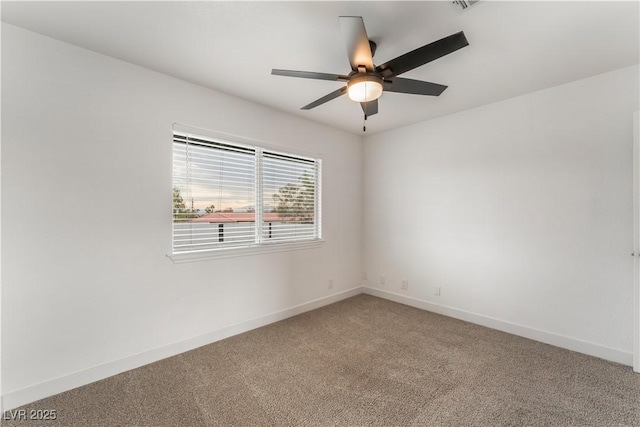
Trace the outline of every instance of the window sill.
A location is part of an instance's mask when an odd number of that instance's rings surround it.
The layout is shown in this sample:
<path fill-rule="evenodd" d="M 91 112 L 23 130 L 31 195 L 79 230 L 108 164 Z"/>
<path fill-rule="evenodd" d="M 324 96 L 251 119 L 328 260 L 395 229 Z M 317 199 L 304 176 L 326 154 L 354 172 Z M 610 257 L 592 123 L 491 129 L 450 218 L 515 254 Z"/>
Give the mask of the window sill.
<path fill-rule="evenodd" d="M 221 259 L 233 257 L 246 256 L 277 252 L 290 251 L 294 251 L 319 248 L 323 245 L 324 240 L 314 240 L 310 241 L 285 243 L 279 243 L 265 244 L 246 247 L 230 248 L 224 248 L 204 251 L 179 254 L 167 254 L 167 256 L 175 264 Z"/>

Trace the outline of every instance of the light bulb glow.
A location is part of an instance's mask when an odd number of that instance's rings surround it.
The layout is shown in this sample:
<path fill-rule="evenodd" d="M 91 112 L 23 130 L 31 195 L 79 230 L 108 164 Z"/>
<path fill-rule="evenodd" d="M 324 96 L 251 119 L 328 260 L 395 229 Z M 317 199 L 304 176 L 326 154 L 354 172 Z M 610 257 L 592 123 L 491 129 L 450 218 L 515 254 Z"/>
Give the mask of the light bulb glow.
<path fill-rule="evenodd" d="M 372 101 L 380 97 L 383 90 L 382 79 L 375 75 L 364 75 L 351 80 L 348 84 L 348 95 L 351 100 L 358 102 L 367 102 Z"/>

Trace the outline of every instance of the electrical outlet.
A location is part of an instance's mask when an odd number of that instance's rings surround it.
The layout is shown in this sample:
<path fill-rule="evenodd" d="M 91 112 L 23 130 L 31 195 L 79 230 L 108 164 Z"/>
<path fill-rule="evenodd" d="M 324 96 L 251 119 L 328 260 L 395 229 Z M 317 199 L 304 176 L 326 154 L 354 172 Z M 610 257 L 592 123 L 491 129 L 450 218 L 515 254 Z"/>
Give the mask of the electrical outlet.
<path fill-rule="evenodd" d="M 386 278 L 384 276 L 380 276 L 379 279 L 379 283 L 380 285 L 384 285 L 386 282 Z"/>
<path fill-rule="evenodd" d="M 401 283 L 401 289 L 404 290 L 408 290 L 408 281 L 407 279 L 403 279 Z"/>
<path fill-rule="evenodd" d="M 334 281 L 331 277 L 328 281 L 328 289 L 333 289 L 334 285 Z"/>
<path fill-rule="evenodd" d="M 433 294 L 437 296 L 440 296 L 441 294 L 441 287 L 438 286 L 433 288 Z"/>

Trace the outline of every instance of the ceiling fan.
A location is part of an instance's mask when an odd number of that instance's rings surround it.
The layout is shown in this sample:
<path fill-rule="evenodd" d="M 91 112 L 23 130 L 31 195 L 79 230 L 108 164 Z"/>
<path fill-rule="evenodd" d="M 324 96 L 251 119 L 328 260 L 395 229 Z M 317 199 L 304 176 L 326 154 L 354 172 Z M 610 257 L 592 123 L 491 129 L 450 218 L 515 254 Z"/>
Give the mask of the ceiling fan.
<path fill-rule="evenodd" d="M 397 76 L 462 48 L 469 44 L 462 31 L 423 46 L 377 66 L 373 62 L 373 58 L 377 45 L 368 38 L 362 17 L 356 16 L 340 16 L 340 26 L 352 72 L 346 75 L 301 71 L 273 69 L 271 74 L 283 76 L 347 82 L 347 85 L 320 98 L 300 108 L 307 111 L 347 93 L 350 99 L 359 102 L 366 118 L 378 112 L 378 99 L 383 91 L 422 95 L 439 96 L 448 86 L 434 83 L 398 77 Z"/>

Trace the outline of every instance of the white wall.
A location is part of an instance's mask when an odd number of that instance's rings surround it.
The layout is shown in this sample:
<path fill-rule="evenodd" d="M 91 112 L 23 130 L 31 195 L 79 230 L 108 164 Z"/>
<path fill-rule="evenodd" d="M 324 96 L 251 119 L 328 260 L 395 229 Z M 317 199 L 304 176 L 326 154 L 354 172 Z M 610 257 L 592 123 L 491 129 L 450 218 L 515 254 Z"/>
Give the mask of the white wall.
<path fill-rule="evenodd" d="M 278 318 L 270 314 L 284 310 L 285 315 L 333 300 L 327 297 L 359 286 L 361 275 L 361 138 L 219 93 L 2 23 L 2 352 L 2 388 L 7 408 L 136 366 L 217 337 L 215 331 L 242 331 L 234 325 L 255 325 Z M 175 122 L 323 155 L 323 235 L 326 241 L 321 248 L 174 265 L 166 256 L 171 246 L 171 128 Z M 334 278 L 334 289 L 328 290 L 328 277 Z"/>
<path fill-rule="evenodd" d="M 633 275 L 632 194 L 632 112 L 638 109 L 638 65 L 366 138 L 364 148 L 365 218 L 364 243 L 364 264 L 368 277 L 369 292 L 594 355 L 631 364 Z M 409 291 L 399 289 L 402 278 L 409 279 Z M 379 285 L 378 276 L 386 276 L 386 285 Z M 441 287 L 441 296 L 434 296 L 434 287 Z"/>

